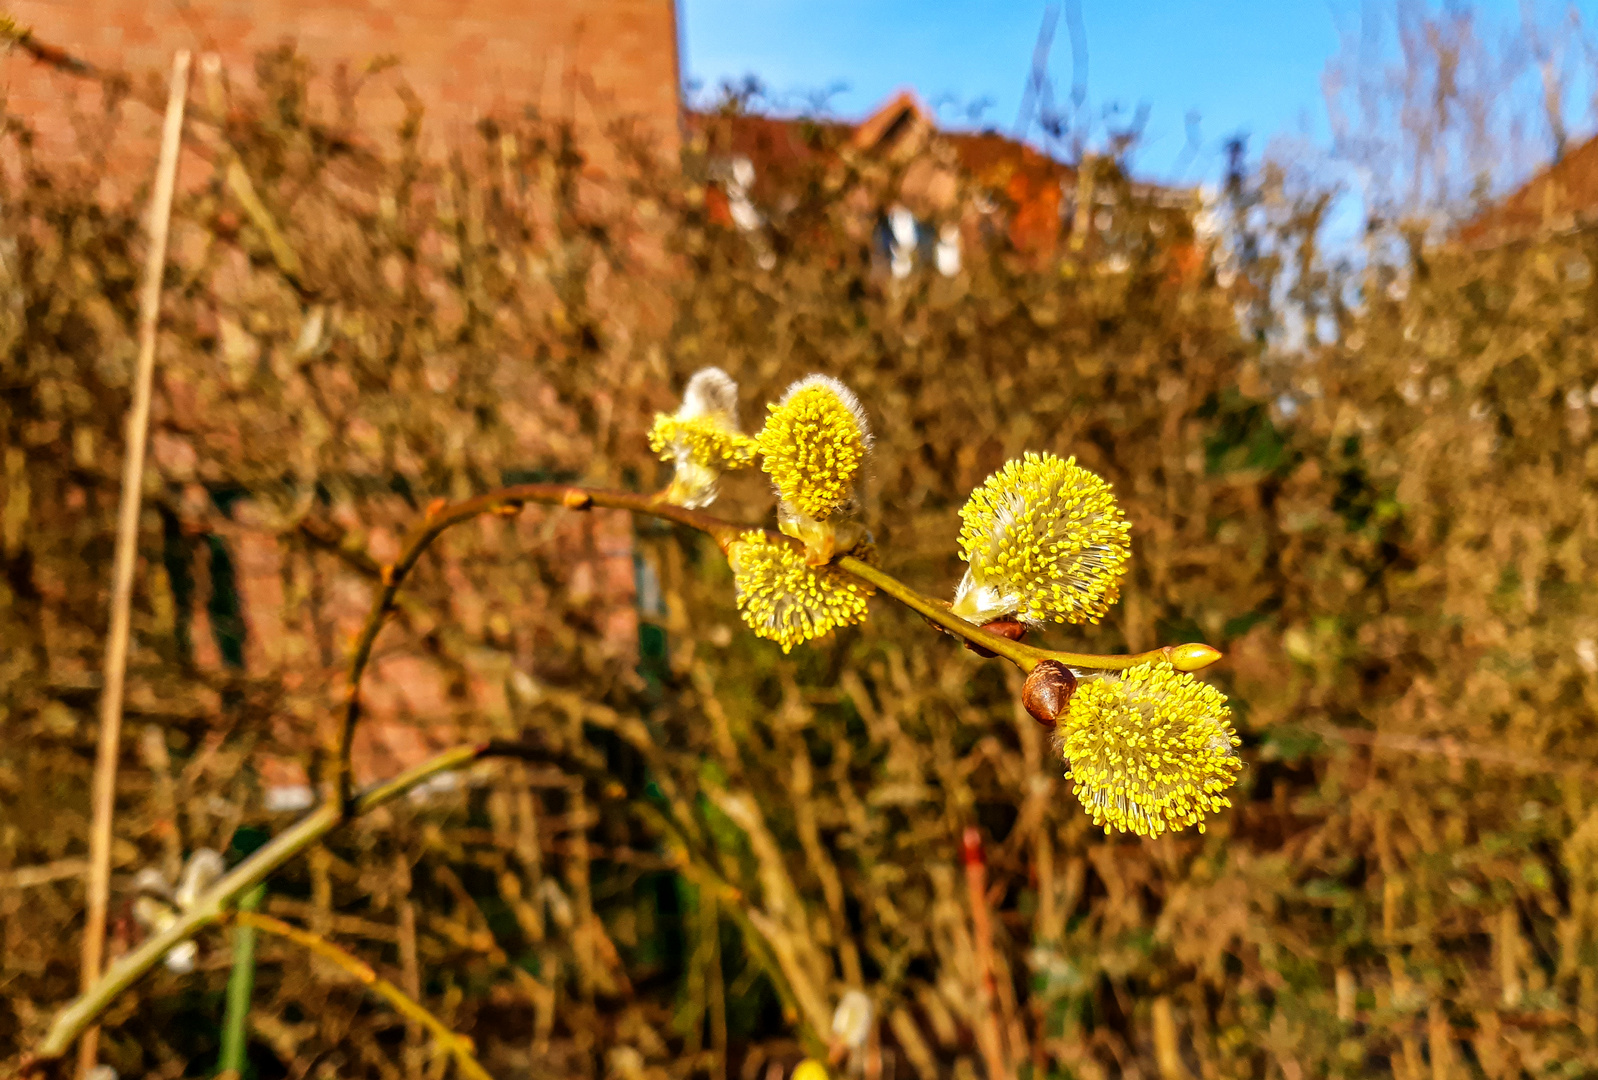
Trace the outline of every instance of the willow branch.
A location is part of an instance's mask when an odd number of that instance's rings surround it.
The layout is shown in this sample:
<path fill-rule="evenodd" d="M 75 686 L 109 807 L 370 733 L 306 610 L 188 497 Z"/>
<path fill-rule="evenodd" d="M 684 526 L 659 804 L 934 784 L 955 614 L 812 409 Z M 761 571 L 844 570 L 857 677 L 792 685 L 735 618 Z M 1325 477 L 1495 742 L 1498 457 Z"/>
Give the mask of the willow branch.
<path fill-rule="evenodd" d="M 664 502 L 659 495 L 619 492 L 556 484 L 529 484 L 506 487 L 453 505 L 435 503 L 405 543 L 397 560 L 380 568 L 381 589 L 356 640 L 350 663 L 337 781 L 340 798 L 320 806 L 225 875 L 167 929 L 152 936 L 112 965 L 97 983 L 61 1010 L 33 1059 L 36 1063 L 54 1060 L 123 992 L 154 966 L 173 947 L 222 917 L 227 904 L 333 829 L 405 793 L 432 776 L 463 767 L 483 757 L 518 751 L 498 744 L 461 747 L 445 753 L 358 794 L 352 794 L 350 752 L 360 716 L 359 685 L 386 617 L 393 611 L 400 586 L 428 547 L 447 529 L 486 513 L 515 514 L 529 501 L 581 510 L 603 507 L 650 515 L 705 533 L 723 549 L 753 528 Z M 985 648 L 1027 671 L 1046 658 L 1074 667 L 1113 671 L 1165 655 L 1181 670 L 1197 670 L 1221 657 L 1207 645 L 1181 645 L 1128 656 L 1084 654 L 1043 650 L 1004 639 L 953 615 L 947 608 L 876 567 L 846 555 L 836 562 L 840 570 L 872 585 L 958 637 Z M 746 932 L 784 1001 L 798 1014 L 797 1004 L 778 963 L 739 906 L 740 894 L 704 861 L 694 858 L 693 848 L 681 830 L 672 827 L 696 877 L 730 903 L 728 910 Z M 820 1044 L 819 1036 L 801 1018 L 802 1034 Z M 773 541 L 797 543 L 766 529 Z"/>
<path fill-rule="evenodd" d="M 753 528 L 665 502 L 660 494 L 630 493 L 559 484 L 530 484 L 507 487 L 455 504 L 434 503 L 421 524 L 406 541 L 396 562 L 381 567 L 382 588 L 355 642 L 348 675 L 346 711 L 340 741 L 336 780 L 342 802 L 348 803 L 351 786 L 350 756 L 361 713 L 359 687 L 376 641 L 405 578 L 434 541 L 448 529 L 486 513 L 514 514 L 528 502 L 585 510 L 602 507 L 649 515 L 692 528 L 711 536 L 723 550 L 740 535 Z M 1051 659 L 1073 668 L 1120 670 L 1163 657 L 1180 670 L 1195 671 L 1215 662 L 1222 654 L 1201 643 L 1171 646 L 1131 655 L 1101 655 L 1040 649 L 995 635 L 955 615 L 944 606 L 874 566 L 846 554 L 835 562 L 839 569 L 875 587 L 951 633 L 1012 662 L 1023 671 L 1029 671 L 1042 660 Z M 789 538 L 764 529 L 773 540 L 797 544 Z"/>
<path fill-rule="evenodd" d="M 109 966 L 98 981 L 59 1012 L 33 1058 L 39 1062 L 60 1058 L 76 1039 L 121 994 L 153 968 L 170 949 L 221 918 L 227 905 L 350 817 L 364 814 L 402 795 L 436 775 L 457 769 L 500 752 L 494 743 L 451 749 L 359 794 L 347 810 L 330 802 L 317 808 L 252 854 L 208 889 L 166 929 L 145 939 L 140 945 Z"/>
<path fill-rule="evenodd" d="M 349 806 L 352 783 L 350 761 L 354 735 L 361 715 L 359 692 L 360 681 L 370 660 L 374 643 L 394 605 L 400 587 L 421 556 L 440 535 L 452 527 L 487 513 L 517 513 L 526 502 L 561 505 L 578 511 L 598 506 L 648 514 L 699 530 L 715 538 L 723 547 L 740 531 L 740 527 L 705 514 L 659 501 L 658 496 L 580 488 L 555 484 L 527 484 L 504 488 L 452 505 L 433 504 L 419 527 L 407 539 L 396 561 L 381 568 L 382 587 L 354 644 L 347 682 L 347 703 L 339 750 L 336 779 L 341 803 Z"/>
<path fill-rule="evenodd" d="M 254 928 L 285 939 L 334 964 L 352 976 L 375 995 L 388 1003 L 405 1018 L 427 1028 L 441 1048 L 451 1054 L 462 1074 L 475 1080 L 493 1080 L 477 1059 L 471 1039 L 453 1030 L 429 1010 L 390 981 L 383 978 L 365 961 L 318 935 L 267 915 L 241 910 L 230 917 L 238 926 Z"/>
<path fill-rule="evenodd" d="M 837 566 L 853 576 L 872 585 L 947 631 L 1010 661 L 1024 672 L 1029 672 L 1042 660 L 1054 660 L 1068 667 L 1101 670 L 1121 670 L 1159 659 L 1169 659 L 1178 670 L 1194 671 L 1213 663 L 1222 654 L 1207 646 L 1193 644 L 1163 647 L 1135 654 L 1104 655 L 1042 649 L 991 633 L 953 614 L 947 606 L 921 593 L 878 568 L 858 558 L 846 555 L 837 560 Z"/>
<path fill-rule="evenodd" d="M 348 803 L 351 786 L 350 757 L 361 712 L 359 687 L 377 637 L 394 606 L 398 590 L 423 553 L 448 529 L 486 513 L 515 513 L 528 502 L 585 510 L 597 507 L 620 509 L 668 520 L 710 535 L 724 551 L 737 537 L 753 528 L 668 503 L 657 494 L 628 493 L 557 484 L 528 484 L 503 488 L 453 505 L 435 504 L 405 543 L 396 562 L 381 567 L 382 587 L 355 642 L 349 668 L 346 711 L 341 734 L 336 780 L 342 802 Z M 835 561 L 839 569 L 875 587 L 956 636 L 1005 658 L 1027 672 L 1047 658 L 1071 667 L 1115 671 L 1165 657 L 1179 670 L 1194 671 L 1213 663 L 1222 654 L 1206 645 L 1194 644 L 1171 646 L 1132 655 L 1103 655 L 1047 650 L 1002 638 L 952 614 L 946 607 L 867 562 L 846 555 Z M 797 542 L 766 529 L 772 539 L 788 543 Z"/>

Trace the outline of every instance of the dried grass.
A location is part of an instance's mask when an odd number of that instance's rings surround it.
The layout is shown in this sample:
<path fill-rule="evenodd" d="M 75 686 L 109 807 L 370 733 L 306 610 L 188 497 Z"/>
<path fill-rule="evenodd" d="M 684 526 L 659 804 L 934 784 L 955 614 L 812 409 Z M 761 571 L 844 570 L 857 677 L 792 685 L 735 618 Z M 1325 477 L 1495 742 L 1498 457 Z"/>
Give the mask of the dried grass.
<path fill-rule="evenodd" d="M 523 735 L 543 740 L 549 764 L 496 764 L 467 785 L 377 813 L 276 877 L 265 910 L 334 937 L 473 1039 L 494 1076 L 746 1076 L 799 1059 L 801 1027 L 824 1030 L 843 990 L 862 985 L 878 1005 L 881 1076 L 972 1076 L 996 1056 L 1035 1075 L 1516 1075 L 1595 1068 L 1598 818 L 1581 765 L 1598 753 L 1595 626 L 1594 240 L 1580 235 L 1485 253 L 1425 252 L 1393 272 L 1372 267 L 1359 311 L 1334 303 L 1339 341 L 1278 357 L 1238 330 L 1238 289 L 1269 296 L 1274 263 L 1246 266 L 1234 287 L 1179 272 L 1144 209 L 1123 198 L 1112 230 L 1125 270 L 1088 251 L 1045 269 L 1006 250 L 1000 229 L 955 278 L 884 276 L 863 239 L 904 167 L 843 159 L 816 168 L 758 246 L 704 216 L 705 161 L 690 147 L 685 179 L 588 177 L 567 135 L 535 120 L 486 128 L 473 156 L 430 165 L 411 131 L 386 142 L 308 114 L 294 65 L 277 59 L 260 100 L 233 102 L 215 177 L 176 206 L 128 694 L 132 738 L 122 766 L 113 887 L 249 824 L 284 827 L 261 803 L 263 754 L 322 761 L 335 732 L 343 653 L 399 532 L 428 503 L 534 474 L 645 488 L 660 480 L 643 435 L 688 371 L 714 362 L 744 385 L 746 414 L 805 372 L 836 374 L 866 403 L 879 442 L 865 505 L 888 567 L 933 592 L 955 585 L 957 506 L 990 471 L 1027 448 L 1069 454 L 1112 481 L 1133 525 L 1134 557 L 1120 606 L 1084 642 L 1105 651 L 1202 638 L 1229 654 L 1214 676 L 1235 700 L 1247 763 L 1235 807 L 1201 835 L 1106 840 L 1080 812 L 1012 677 L 885 603 L 865 626 L 788 658 L 738 625 L 727 571 L 713 547 L 646 523 L 538 509 L 450 534 L 423 565 L 380 649 L 372 691 L 428 737 Z M 29 173 L 0 194 L 0 417 L 5 457 L 0 512 L 0 1056 L 24 1051 L 75 985 L 95 693 L 131 348 L 141 200 L 104 207 L 94 180 Z M 251 1058 L 261 1076 L 437 1076 L 418 1034 L 301 955 L 263 943 Z M 104 1058 L 127 1075 L 180 1076 L 212 1064 L 227 951 L 208 937 L 196 976 L 154 975 L 106 1017 Z M 960 838 L 973 825 L 984 839 L 992 956 L 975 940 Z M 730 483 L 719 512 L 760 521 L 771 503 L 755 478 Z M 633 615 L 632 551 L 659 595 Z M 684 868 L 676 843 L 705 852 L 705 866 Z"/>

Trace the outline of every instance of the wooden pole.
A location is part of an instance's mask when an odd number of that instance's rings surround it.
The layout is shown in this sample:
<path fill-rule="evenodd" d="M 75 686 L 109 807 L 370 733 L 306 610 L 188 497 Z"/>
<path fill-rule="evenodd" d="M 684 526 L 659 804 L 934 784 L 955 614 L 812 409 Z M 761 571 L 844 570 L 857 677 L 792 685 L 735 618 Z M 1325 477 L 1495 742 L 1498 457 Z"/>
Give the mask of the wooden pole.
<path fill-rule="evenodd" d="M 173 58 L 168 101 L 149 221 L 149 246 L 140 298 L 139 351 L 126 433 L 126 451 L 115 548 L 110 609 L 110 626 L 106 645 L 98 749 L 92 792 L 92 815 L 86 897 L 87 915 L 82 946 L 81 978 L 84 990 L 96 983 L 102 967 L 109 897 L 112 826 L 130 623 L 130 614 L 160 300 L 190 64 L 190 52 L 181 49 Z M 85 1079 L 97 1061 L 98 1027 L 86 1030 L 80 1044 L 79 1075 Z"/>

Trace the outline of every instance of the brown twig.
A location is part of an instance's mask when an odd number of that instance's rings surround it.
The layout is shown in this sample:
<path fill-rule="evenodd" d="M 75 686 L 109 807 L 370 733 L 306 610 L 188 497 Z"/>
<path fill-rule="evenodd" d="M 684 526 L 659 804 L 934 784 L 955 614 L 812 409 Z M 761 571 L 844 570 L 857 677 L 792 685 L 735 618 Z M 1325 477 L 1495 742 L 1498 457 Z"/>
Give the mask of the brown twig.
<path fill-rule="evenodd" d="M 69 54 L 63 49 L 39 40 L 31 28 L 19 26 L 10 16 L 0 15 L 0 40 L 9 41 L 25 51 L 36 60 L 69 74 L 97 78 L 103 77 L 101 72 L 93 65 Z"/>
<path fill-rule="evenodd" d="M 408 537 L 397 560 L 381 568 L 382 587 L 356 640 L 351 657 L 346 691 L 348 696 L 337 765 L 337 785 L 342 801 L 347 802 L 351 788 L 350 759 L 354 736 L 360 717 L 359 686 L 377 637 L 393 607 L 400 586 L 427 548 L 448 528 L 487 513 L 515 513 L 527 502 L 561 505 L 578 511 L 601 507 L 645 513 L 691 527 L 712 536 L 724 547 L 741 529 L 732 523 L 660 501 L 658 496 L 581 488 L 556 484 L 528 484 L 504 488 L 454 505 L 432 504 L 420 526 Z"/>
<path fill-rule="evenodd" d="M 493 1080 L 475 1057 L 473 1044 L 469 1038 L 453 1030 L 430 1011 L 392 982 L 383 978 L 365 961 L 318 935 L 270 916 L 254 912 L 236 911 L 231 914 L 231 920 L 242 926 L 250 926 L 292 942 L 334 964 L 352 976 L 375 995 L 387 1002 L 405 1018 L 427 1029 L 442 1048 L 452 1055 L 462 1074 L 475 1080 Z"/>
<path fill-rule="evenodd" d="M 139 346 L 133 396 L 127 420 L 127 442 L 114 559 L 109 630 L 104 661 L 104 685 L 100 706 L 100 733 L 93 781 L 86 922 L 82 947 L 81 984 L 86 991 L 100 977 L 109 900 L 111 835 L 130 627 L 130 614 L 161 291 L 191 55 L 182 49 L 174 57 L 149 224 L 149 244 L 140 299 Z M 97 1029 L 89 1029 L 80 1047 L 79 1075 L 86 1075 L 95 1064 L 98 1046 Z"/>

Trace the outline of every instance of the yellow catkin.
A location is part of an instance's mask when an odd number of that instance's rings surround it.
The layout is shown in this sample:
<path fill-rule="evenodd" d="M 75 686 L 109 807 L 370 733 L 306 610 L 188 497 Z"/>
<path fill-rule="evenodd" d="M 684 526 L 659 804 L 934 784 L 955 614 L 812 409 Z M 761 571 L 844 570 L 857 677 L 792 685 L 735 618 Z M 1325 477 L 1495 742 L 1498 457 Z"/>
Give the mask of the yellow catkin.
<path fill-rule="evenodd" d="M 710 505 L 717 497 L 721 472 L 751 465 L 756 452 L 755 440 L 742 434 L 738 421 L 738 385 L 727 373 L 714 366 L 698 370 L 686 383 L 682 405 L 674 415 L 657 414 L 649 435 L 649 446 L 664 460 L 675 463 L 672 483 L 661 495 L 668 502 L 694 509 Z"/>
<path fill-rule="evenodd" d="M 1026 622 L 1097 622 L 1119 597 L 1119 581 L 1130 553 L 1129 527 L 1106 481 L 1067 458 L 1028 452 L 1021 460 L 1012 460 L 977 488 L 961 511 L 962 523 L 959 541 L 969 567 L 957 593 L 954 612 L 979 623 L 1011 614 Z"/>
<path fill-rule="evenodd" d="M 1232 805 L 1222 793 L 1234 783 L 1241 768 L 1225 695 L 1162 660 L 1082 679 L 1056 732 L 1057 745 L 1066 760 L 1078 799 L 1100 827 L 1152 837 L 1194 825 L 1204 831 L 1204 816 Z"/>
<path fill-rule="evenodd" d="M 863 622 L 867 614 L 867 599 L 875 590 L 831 567 L 811 567 L 802 553 L 788 544 L 771 540 L 762 530 L 750 530 L 728 547 L 728 560 L 734 572 L 738 607 L 744 621 L 757 635 L 777 642 L 787 654 L 794 644 L 825 635 L 836 628 Z"/>
<path fill-rule="evenodd" d="M 813 375 L 791 386 L 780 403 L 767 406 L 770 414 L 757 439 L 764 469 L 771 478 L 780 498 L 801 514 L 822 521 L 853 503 L 855 482 L 872 440 L 861 409 L 853 394 L 835 379 Z"/>
<path fill-rule="evenodd" d="M 706 468 L 729 470 L 746 467 L 752 463 L 756 452 L 756 440 L 727 427 L 721 417 L 713 414 L 686 418 L 657 413 L 648 437 L 650 448 L 664 461 L 675 461 L 683 454 L 694 464 Z"/>

